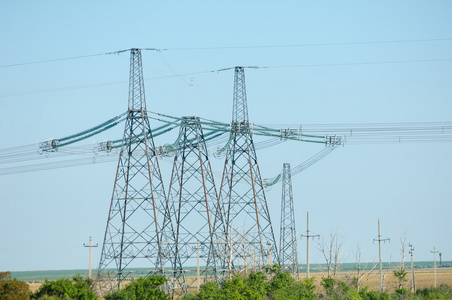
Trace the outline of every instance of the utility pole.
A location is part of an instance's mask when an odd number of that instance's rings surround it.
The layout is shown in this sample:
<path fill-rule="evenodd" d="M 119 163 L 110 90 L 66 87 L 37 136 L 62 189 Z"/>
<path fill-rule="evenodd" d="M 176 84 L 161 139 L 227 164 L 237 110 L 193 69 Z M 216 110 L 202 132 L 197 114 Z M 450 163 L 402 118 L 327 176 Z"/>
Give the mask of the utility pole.
<path fill-rule="evenodd" d="M 378 241 L 379 249 L 379 258 L 380 276 L 380 291 L 383 292 L 384 288 L 383 282 L 382 269 L 381 250 L 381 242 L 384 241 L 382 242 L 390 241 L 390 239 L 389 238 L 383 239 L 381 238 L 380 229 L 380 221 L 378 218 L 378 238 L 373 240 L 375 241 L 373 242 Z"/>
<path fill-rule="evenodd" d="M 411 288 L 413 293 L 417 292 L 416 291 L 415 284 L 414 270 L 413 257 L 413 253 L 414 249 L 413 245 L 409 244 L 410 250 L 409 252 L 411 256 L 411 271 L 412 279 Z"/>
<path fill-rule="evenodd" d="M 430 252 L 434 254 L 434 285 L 435 289 L 437 287 L 436 282 L 436 253 L 439 253 L 439 251 L 435 251 L 435 247 L 434 246 L 433 251 Z"/>
<path fill-rule="evenodd" d="M 309 212 L 307 212 L 307 230 L 305 235 L 301 235 L 301 238 L 306 237 L 307 239 L 307 252 L 306 250 L 307 256 L 307 279 L 309 279 L 309 269 L 310 271 L 309 262 L 309 238 L 315 238 L 320 236 L 318 235 L 310 235 L 309 226 Z"/>
<path fill-rule="evenodd" d="M 94 246 L 92 244 L 92 239 L 90 236 L 89 241 L 89 245 L 83 244 L 84 247 L 89 247 L 89 273 L 88 277 L 91 278 L 92 278 L 92 249 L 93 247 L 98 247 L 98 244 L 97 244 Z"/>

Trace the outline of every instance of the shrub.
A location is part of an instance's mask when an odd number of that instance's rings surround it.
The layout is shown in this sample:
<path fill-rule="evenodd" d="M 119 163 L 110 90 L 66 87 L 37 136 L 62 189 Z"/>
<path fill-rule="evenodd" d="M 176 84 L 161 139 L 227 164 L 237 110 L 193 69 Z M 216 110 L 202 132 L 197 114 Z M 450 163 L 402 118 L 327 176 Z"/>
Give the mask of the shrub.
<path fill-rule="evenodd" d="M 310 299 L 316 299 L 317 297 L 315 293 L 316 288 L 314 284 L 314 278 L 300 282 L 293 282 L 288 286 L 274 291 L 268 294 L 270 299 L 279 300 L 287 299 L 288 300 L 305 299 L 309 300 Z"/>
<path fill-rule="evenodd" d="M 93 300 L 98 299 L 97 297 L 91 288 L 92 284 L 92 280 L 88 278 L 85 279 L 79 275 L 74 276 L 72 280 L 68 279 L 61 279 L 54 281 L 46 281 L 32 297 L 35 299 L 45 300 L 52 299 L 64 299 L 87 300 Z"/>
<path fill-rule="evenodd" d="M 0 272 L 0 299 L 9 300 L 26 300 L 30 299 L 30 292 L 28 284 L 17 280 L 10 277 L 10 272 Z"/>
<path fill-rule="evenodd" d="M 361 298 L 360 294 L 353 288 L 348 285 L 342 281 L 337 281 L 330 277 L 322 278 L 321 284 L 325 290 L 327 299 L 337 299 L 360 300 Z"/>
<path fill-rule="evenodd" d="M 156 275 L 138 279 L 133 281 L 129 284 L 123 289 L 114 292 L 105 296 L 105 300 L 138 300 L 161 299 L 169 299 L 169 296 L 162 290 L 160 288 L 167 280 L 164 276 Z"/>

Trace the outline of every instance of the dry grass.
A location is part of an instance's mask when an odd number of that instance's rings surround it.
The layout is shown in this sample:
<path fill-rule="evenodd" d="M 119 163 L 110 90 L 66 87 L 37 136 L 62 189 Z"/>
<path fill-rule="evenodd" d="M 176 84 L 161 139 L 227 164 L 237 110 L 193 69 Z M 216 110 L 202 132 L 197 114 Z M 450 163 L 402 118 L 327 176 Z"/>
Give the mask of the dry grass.
<path fill-rule="evenodd" d="M 432 269 L 428 269 L 424 270 L 415 270 L 415 277 L 416 289 L 419 289 L 434 286 L 434 273 Z M 363 287 L 368 286 L 370 290 L 380 291 L 380 282 L 379 271 L 375 270 L 370 275 L 362 277 L 360 286 Z M 437 286 L 438 288 L 442 283 L 452 287 L 452 268 L 442 268 L 437 270 Z M 383 273 L 384 279 L 384 290 L 390 292 L 394 291 L 398 286 L 398 280 L 392 275 L 392 271 L 386 271 Z M 338 279 L 347 282 L 351 276 L 356 276 L 356 272 L 339 272 L 336 277 Z M 326 277 L 327 273 L 315 273 L 315 285 L 320 286 L 321 277 Z M 408 280 L 402 285 L 409 290 L 411 286 L 411 272 L 407 269 L 408 273 L 406 277 Z M 303 277 L 299 278 L 303 280 Z"/>

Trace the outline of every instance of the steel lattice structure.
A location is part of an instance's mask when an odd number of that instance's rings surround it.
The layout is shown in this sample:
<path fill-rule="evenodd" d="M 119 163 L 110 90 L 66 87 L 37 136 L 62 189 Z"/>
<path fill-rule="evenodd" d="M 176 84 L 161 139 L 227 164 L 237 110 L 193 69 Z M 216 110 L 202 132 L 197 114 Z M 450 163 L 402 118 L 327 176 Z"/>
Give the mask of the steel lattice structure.
<path fill-rule="evenodd" d="M 97 278 L 97 289 L 99 293 L 120 288 L 124 281 L 133 277 L 132 268 L 146 268 L 146 272 L 162 274 L 166 258 L 174 259 L 176 255 L 163 250 L 163 246 L 173 242 L 172 225 L 169 216 L 169 208 L 166 200 L 165 193 L 146 108 L 141 55 L 140 49 L 131 49 L 128 110 L 124 133 L 113 190 Z M 159 224 L 158 220 L 164 220 L 165 224 Z M 168 231 L 161 231 L 164 226 Z"/>
<path fill-rule="evenodd" d="M 233 118 L 231 123 L 230 142 L 227 149 L 219 197 L 224 215 L 225 229 L 228 247 L 228 252 L 223 266 L 231 271 L 240 268 L 249 269 L 258 269 L 274 261 L 279 262 L 277 249 L 264 191 L 264 187 L 260 173 L 250 125 L 248 115 L 244 67 L 235 67 L 234 74 Z"/>
<path fill-rule="evenodd" d="M 280 265 L 283 270 L 288 271 L 295 276 L 298 272 L 297 245 L 293 200 L 292 185 L 290 164 L 284 162 L 283 166 L 282 179 L 282 194 L 281 209 L 280 242 L 279 255 Z"/>
<path fill-rule="evenodd" d="M 174 272 L 179 271 L 179 276 L 185 275 L 187 287 L 196 287 L 197 277 L 196 271 L 189 267 L 200 265 L 200 276 L 203 282 L 218 279 L 217 266 L 219 262 L 216 253 L 221 247 L 215 234 L 224 234 L 223 222 L 213 175 L 201 125 L 198 117 L 184 117 L 181 122 L 179 135 L 181 142 L 176 150 L 168 196 L 168 200 L 175 231 L 175 248 L 182 264 L 182 269 L 176 262 L 173 266 Z M 219 229 L 214 231 L 215 226 Z"/>

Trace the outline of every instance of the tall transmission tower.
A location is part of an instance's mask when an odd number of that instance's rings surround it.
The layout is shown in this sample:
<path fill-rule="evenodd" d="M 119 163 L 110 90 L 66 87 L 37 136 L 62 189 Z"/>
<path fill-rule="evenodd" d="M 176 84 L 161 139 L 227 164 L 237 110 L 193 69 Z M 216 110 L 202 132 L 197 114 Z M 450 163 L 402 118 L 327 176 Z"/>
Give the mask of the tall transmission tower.
<path fill-rule="evenodd" d="M 271 264 L 273 260 L 279 262 L 277 249 L 262 180 L 260 173 L 250 125 L 248 115 L 244 68 L 235 66 L 234 75 L 233 113 L 230 135 L 225 161 L 219 197 L 224 215 L 225 230 L 228 241 L 229 251 L 225 267 L 230 271 L 241 267 L 255 269 L 260 268 L 267 264 Z"/>
<path fill-rule="evenodd" d="M 179 270 L 178 276 L 186 275 L 187 288 L 193 288 L 198 284 L 194 269 L 192 275 L 189 268 L 197 264 L 202 268 L 200 275 L 204 281 L 217 279 L 217 257 L 216 253 L 217 241 L 214 229 L 217 225 L 219 234 L 224 233 L 222 218 L 215 184 L 202 129 L 198 117 L 182 117 L 179 136 L 180 141 L 176 149 L 168 195 L 169 204 L 175 231 L 175 242 L 174 247 L 181 261 L 183 269 L 179 269 L 178 262 L 173 265 L 173 271 Z M 181 295 L 188 291 L 181 291 Z"/>
<path fill-rule="evenodd" d="M 280 240 L 279 257 L 282 270 L 290 271 L 296 278 L 298 275 L 297 242 L 294 212 L 292 185 L 290 165 L 289 163 L 283 163 L 282 182 L 282 196 L 281 207 Z"/>
<path fill-rule="evenodd" d="M 130 62 L 129 92 L 127 117 L 110 206 L 98 272 L 96 289 L 100 293 L 111 290 L 119 289 L 124 281 L 133 277 L 132 268 L 140 267 L 145 269 L 148 274 L 155 273 L 162 274 L 166 257 L 172 257 L 176 255 L 162 251 L 162 243 L 174 240 L 171 230 L 162 233 L 162 226 L 172 229 L 171 222 L 160 170 L 146 108 L 141 53 L 140 49 L 131 49 Z M 163 220 L 168 224 L 159 224 Z"/>

